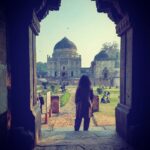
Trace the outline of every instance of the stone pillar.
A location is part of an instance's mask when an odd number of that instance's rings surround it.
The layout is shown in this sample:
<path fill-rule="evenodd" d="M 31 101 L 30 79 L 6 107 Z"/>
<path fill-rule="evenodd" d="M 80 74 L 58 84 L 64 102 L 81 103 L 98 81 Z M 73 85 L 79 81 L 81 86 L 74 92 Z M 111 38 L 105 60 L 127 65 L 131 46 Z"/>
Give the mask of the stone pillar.
<path fill-rule="evenodd" d="M 7 56 L 6 39 L 6 17 L 3 10 L 2 10 L 0 6 L 0 139 L 1 147 L 5 146 L 6 147 L 5 143 L 7 138 L 8 124 L 8 119 L 7 115 L 8 107 L 8 92 L 7 87 L 8 89 L 7 78 Z"/>
<path fill-rule="evenodd" d="M 39 106 L 37 103 L 37 99 L 36 86 L 37 75 L 36 74 L 36 35 L 38 35 L 40 31 L 40 26 L 39 21 L 34 11 L 33 10 L 32 19 L 32 20 L 29 26 L 28 25 L 29 39 L 29 58 L 30 74 L 30 107 L 35 118 L 35 137 L 36 141 L 38 141 L 41 135 L 41 114 Z"/>
<path fill-rule="evenodd" d="M 7 85 L 6 81 L 7 77 L 7 62 L 6 60 L 7 56 L 6 41 L 6 20 L 5 16 L 1 10 L 0 11 L 0 115 L 5 112 L 6 112 L 8 108 L 7 95 Z"/>
<path fill-rule="evenodd" d="M 39 30 L 38 28 L 39 26 L 36 17 L 33 13 L 32 9 L 28 8 L 26 12 L 23 8 L 15 8 L 14 10 L 12 6 L 12 10 L 9 10 L 8 17 L 8 27 L 9 43 L 8 50 L 9 54 L 8 59 L 11 69 L 11 84 L 12 82 L 11 89 L 11 100 L 12 122 L 12 127 L 17 127 L 21 126 L 28 130 L 30 130 L 34 134 L 36 141 L 37 141 L 40 135 L 41 121 L 40 109 L 36 103 L 36 67 L 35 62 L 36 64 L 35 51 L 35 36 Z"/>
<path fill-rule="evenodd" d="M 133 54 L 132 56 L 133 50 L 133 29 L 130 24 L 128 16 L 125 16 L 119 23 L 116 28 L 118 35 L 121 36 L 121 51 L 120 56 L 121 54 L 120 67 L 120 102 L 116 108 L 116 129 L 119 134 L 125 138 L 129 137 L 128 136 L 129 126 L 131 125 L 130 122 L 130 118 L 132 106 L 132 99 L 133 101 L 132 92 L 133 87 L 132 78 L 132 70 Z"/>
<path fill-rule="evenodd" d="M 148 87 L 149 79 L 145 77 L 150 74 L 149 73 L 150 68 L 149 70 L 147 59 L 148 59 L 148 54 L 147 50 L 148 46 L 147 39 L 148 36 L 145 29 L 140 26 L 138 22 L 132 22 L 132 26 L 131 27 L 131 22 L 128 17 L 129 16 L 125 16 L 119 23 L 116 28 L 118 35 L 121 36 L 121 49 L 120 82 L 120 102 L 116 108 L 116 129 L 119 134 L 120 135 L 133 144 L 142 141 L 142 140 L 141 136 L 145 137 L 146 130 L 145 130 L 148 123 L 147 119 L 146 118 L 147 114 L 149 114 L 148 109 L 149 102 L 148 101 L 148 95 L 145 94 L 148 93 Z"/>

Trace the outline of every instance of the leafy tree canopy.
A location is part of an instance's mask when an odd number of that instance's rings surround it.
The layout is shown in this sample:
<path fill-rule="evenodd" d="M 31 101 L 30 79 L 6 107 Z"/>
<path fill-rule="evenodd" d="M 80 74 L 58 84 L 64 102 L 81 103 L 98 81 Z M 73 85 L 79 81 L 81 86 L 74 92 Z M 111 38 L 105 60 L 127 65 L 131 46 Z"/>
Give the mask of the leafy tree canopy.
<path fill-rule="evenodd" d="M 47 72 L 47 64 L 42 62 L 37 62 L 36 64 L 37 74 L 38 76 L 42 76 L 42 77 L 46 76 Z"/>
<path fill-rule="evenodd" d="M 107 42 L 103 44 L 101 49 L 99 53 L 95 56 L 95 60 L 113 60 L 111 59 L 115 60 L 114 59 L 116 60 L 120 58 L 120 54 L 118 46 L 118 43 L 114 42 L 113 43 L 109 42 Z"/>

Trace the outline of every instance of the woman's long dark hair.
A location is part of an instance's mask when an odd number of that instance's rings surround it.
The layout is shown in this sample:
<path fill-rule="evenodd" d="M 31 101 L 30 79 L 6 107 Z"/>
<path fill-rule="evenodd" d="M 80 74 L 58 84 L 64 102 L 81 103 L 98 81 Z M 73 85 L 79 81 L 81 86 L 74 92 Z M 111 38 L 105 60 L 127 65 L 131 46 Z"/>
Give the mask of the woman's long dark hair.
<path fill-rule="evenodd" d="M 91 96 L 91 83 L 89 77 L 87 75 L 83 75 L 80 79 L 79 82 L 78 87 L 76 91 L 75 99 L 75 103 L 78 103 L 80 101 L 88 101 L 89 99 L 90 94 Z"/>
<path fill-rule="evenodd" d="M 90 90 L 91 86 L 91 83 L 89 77 L 86 75 L 82 75 L 81 79 L 80 77 L 78 88 Z"/>

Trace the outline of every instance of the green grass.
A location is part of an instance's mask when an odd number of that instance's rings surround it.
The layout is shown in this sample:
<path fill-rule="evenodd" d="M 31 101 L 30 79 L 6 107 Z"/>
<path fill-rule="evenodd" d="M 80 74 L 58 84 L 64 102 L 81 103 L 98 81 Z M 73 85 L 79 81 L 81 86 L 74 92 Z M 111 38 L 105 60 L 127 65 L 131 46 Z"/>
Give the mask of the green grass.
<path fill-rule="evenodd" d="M 70 93 L 69 92 L 65 92 L 60 98 L 60 107 L 61 107 L 65 106 L 68 102 L 70 98 Z"/>
<path fill-rule="evenodd" d="M 119 101 L 120 90 L 119 92 L 120 89 L 116 88 L 110 88 L 112 89 L 106 88 L 108 89 L 104 89 L 104 91 L 109 91 L 110 93 L 110 103 L 105 103 L 107 104 L 103 103 L 99 103 L 100 112 L 97 113 L 99 113 L 110 116 L 114 116 L 115 114 L 115 108 L 117 105 Z M 103 95 L 103 94 L 99 95 L 100 102 L 102 97 Z"/>

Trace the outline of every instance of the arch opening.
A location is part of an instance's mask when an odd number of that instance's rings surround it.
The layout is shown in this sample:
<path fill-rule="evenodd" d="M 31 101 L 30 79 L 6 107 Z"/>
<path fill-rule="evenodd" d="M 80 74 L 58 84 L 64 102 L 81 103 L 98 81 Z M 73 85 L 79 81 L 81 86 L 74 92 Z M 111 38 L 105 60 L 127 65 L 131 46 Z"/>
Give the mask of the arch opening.
<path fill-rule="evenodd" d="M 10 108 L 9 116 L 11 113 L 12 117 L 11 126 L 14 127 L 23 126 L 27 129 L 31 130 L 35 135 L 36 139 L 40 134 L 40 126 L 39 111 L 37 108 L 36 94 L 35 51 L 35 37 L 38 35 L 40 26 L 39 22 L 46 16 L 49 10 L 58 10 L 60 5 L 60 0 L 55 1 L 45 1 L 27 2 L 18 3 L 18 1 L 9 2 L 10 5 L 6 5 L 8 4 L 7 0 L 6 3 L 2 3 L 0 11 L 0 32 L 0 38 L 2 37 L 0 50 L 2 54 L 0 57 L 0 74 L 4 80 L 0 80 L 2 87 L 0 90 L 5 93 L 2 98 L 3 100 L 3 108 L 1 114 L 2 114 L 0 119 L 7 119 L 7 112 Z M 116 23 L 116 32 L 121 38 L 121 84 L 120 101 L 116 109 L 116 130 L 124 139 L 128 140 L 132 143 L 141 143 L 140 137 L 145 137 L 149 128 L 148 120 L 149 112 L 148 105 L 149 107 L 149 97 L 144 94 L 149 92 L 149 80 L 145 79 L 145 74 L 149 75 L 148 55 L 149 43 L 149 18 L 146 12 L 148 5 L 140 5 L 139 1 L 135 6 L 134 2 L 124 1 L 112 1 L 96 0 L 97 11 L 107 13 L 110 19 Z M 29 117 L 29 122 L 27 122 L 23 119 Z M 24 81 L 24 85 L 22 87 L 22 81 Z M 85 68 L 83 71 L 88 72 Z M 146 0 L 144 4 L 148 4 Z M 46 81 L 44 84 L 46 89 Z M 6 128 L 4 121 L 3 124 Z M 2 82 L 7 80 L 7 82 Z"/>
<path fill-rule="evenodd" d="M 95 10 L 94 3 L 90 2 L 85 2 L 81 5 L 86 4 L 88 8 L 84 10 L 80 6 L 79 8 L 81 13 L 83 12 L 88 14 L 85 14 L 81 17 L 79 17 L 79 12 L 76 16 L 74 11 L 72 14 L 67 15 L 67 11 L 72 10 L 71 6 L 74 6 L 70 1 L 68 5 L 64 0 L 64 6 L 62 2 L 62 11 L 60 10 L 59 12 L 51 14 L 41 23 L 41 32 L 43 39 L 39 36 L 37 39 L 37 46 L 40 50 L 38 55 L 38 49 L 37 54 L 38 60 L 43 59 L 39 57 L 43 51 L 45 52 L 45 56 L 50 54 L 52 56 L 47 56 L 47 60 L 43 63 L 47 63 L 47 75 L 43 77 L 45 77 L 48 82 L 47 90 L 51 90 L 51 86 L 54 85 L 56 89 L 57 87 L 58 93 L 52 93 L 55 95 L 64 95 L 64 87 L 67 91 L 74 90 L 74 91 L 71 95 L 74 104 L 74 97 L 78 82 L 81 76 L 84 74 L 88 75 L 90 77 L 94 91 L 95 97 L 97 94 L 99 98 L 98 103 L 99 110 L 96 114 L 95 121 L 92 126 L 98 126 L 111 125 L 115 126 L 115 108 L 119 102 L 120 88 L 120 67 L 119 69 L 120 57 L 119 46 L 120 44 L 119 37 L 117 38 L 115 31 L 115 25 L 107 19 L 108 17 L 102 13 L 101 19 Z M 74 106 L 74 108 L 71 106 L 73 113 L 66 110 L 64 110 L 65 106 L 59 108 L 60 114 L 56 117 L 51 117 L 49 123 L 49 124 L 53 126 L 53 122 L 57 122 L 54 126 L 54 130 L 59 130 L 58 128 L 68 127 L 73 129 L 74 125 L 75 109 L 75 105 L 71 103 L 69 104 Z M 95 16 L 95 20 L 83 31 L 82 30 L 87 24 L 90 20 L 88 15 L 91 14 L 87 11 L 93 11 L 91 18 Z M 58 76 L 55 78 L 53 74 L 57 69 Z M 106 103 L 107 99 L 112 99 L 112 103 Z M 52 29 L 58 26 L 60 27 L 59 31 Z M 67 114 L 71 121 L 65 121 Z M 107 73 L 103 72 L 108 66 Z M 71 15 L 73 15 L 77 19 L 72 19 Z M 66 122 L 64 124 L 58 123 L 62 121 Z M 51 25 L 51 31 L 47 27 Z M 48 49 L 42 51 L 42 47 Z M 78 35 L 76 30 L 80 29 Z M 66 10 L 69 4 L 70 9 Z M 91 48 L 95 52 L 90 52 Z M 96 29 L 100 26 L 101 30 Z M 103 110 L 109 109 L 108 112 Z M 79 2 L 75 2 L 76 6 Z M 109 24 L 107 28 L 105 24 Z M 98 36 L 98 34 L 102 34 L 102 36 Z M 118 66 L 116 66 L 117 60 L 118 62 Z M 102 93 L 98 93 L 101 89 Z M 111 96 L 107 95 L 107 91 Z M 69 40 L 74 38 L 74 41 Z M 96 28 L 95 32 L 92 30 Z M 85 56 L 85 50 L 87 54 Z M 51 39 L 49 43 L 49 38 Z M 60 112 L 63 110 L 65 112 Z M 66 115 L 61 115 L 61 113 Z M 55 64 L 55 67 L 52 66 Z M 117 42 L 113 41 L 117 40 Z M 83 21 L 81 20 L 86 19 Z"/>

